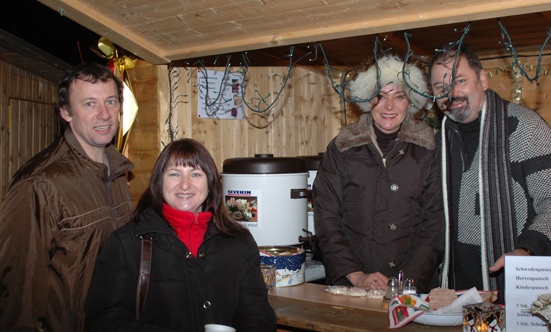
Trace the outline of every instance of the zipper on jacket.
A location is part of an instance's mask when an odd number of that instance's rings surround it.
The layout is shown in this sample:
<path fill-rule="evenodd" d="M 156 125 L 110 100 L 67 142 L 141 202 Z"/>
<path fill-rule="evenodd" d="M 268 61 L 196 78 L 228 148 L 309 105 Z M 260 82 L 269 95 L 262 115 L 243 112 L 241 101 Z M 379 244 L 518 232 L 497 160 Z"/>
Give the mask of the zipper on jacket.
<path fill-rule="evenodd" d="M 188 242 L 191 247 L 191 242 L 192 232 L 193 226 L 198 224 L 198 214 L 194 214 L 194 222 L 192 222 L 188 231 Z M 191 250 L 187 249 L 191 252 Z M 198 258 L 196 257 L 194 256 L 194 258 Z"/>
<path fill-rule="evenodd" d="M 451 127 L 447 127 L 456 135 L 456 138 L 459 142 L 460 146 L 460 150 L 462 158 L 462 165 L 463 173 L 467 171 L 467 157 L 465 145 L 461 135 L 457 129 Z M 451 137 L 448 138 L 451 139 Z"/>
<path fill-rule="evenodd" d="M 381 156 L 384 167 L 386 168 L 386 161 L 394 151 L 397 147 L 399 144 L 399 142 L 396 142 L 396 143 L 389 153 L 388 153 L 386 157 L 384 157 L 380 149 L 381 148 L 377 149 L 379 152 Z"/>
<path fill-rule="evenodd" d="M 117 212 L 112 193 L 112 187 L 111 172 L 109 162 L 106 154 L 104 154 L 107 168 L 107 188 L 110 202 L 113 209 L 116 223 L 116 229 L 120 228 Z"/>
<path fill-rule="evenodd" d="M 119 223 L 118 214 L 114 201 L 112 193 L 112 182 L 111 178 L 108 178 L 107 182 L 107 186 L 109 198 L 110 201 L 113 209 L 114 211 L 114 215 L 116 223 L 116 228 L 117 230 L 120 226 Z"/>

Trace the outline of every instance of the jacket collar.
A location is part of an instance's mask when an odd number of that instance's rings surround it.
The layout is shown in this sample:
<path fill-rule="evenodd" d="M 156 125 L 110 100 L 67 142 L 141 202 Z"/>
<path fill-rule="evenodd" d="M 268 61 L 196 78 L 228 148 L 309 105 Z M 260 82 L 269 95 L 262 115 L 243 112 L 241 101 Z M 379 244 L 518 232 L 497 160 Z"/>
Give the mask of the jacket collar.
<path fill-rule="evenodd" d="M 177 235 L 176 234 L 165 219 L 157 213 L 152 207 L 146 209 L 145 212 L 138 217 L 138 222 L 135 228 L 135 233 L 138 237 L 143 235 L 155 233 L 159 233 L 174 237 L 177 239 Z M 220 233 L 212 221 L 209 221 L 207 230 L 205 236 L 205 241 L 210 238 L 219 234 Z"/>
<path fill-rule="evenodd" d="M 109 162 L 110 174 L 109 179 L 113 179 L 133 169 L 134 167 L 133 163 L 125 157 L 110 143 L 106 148 L 105 153 Z M 70 127 L 67 127 L 64 133 L 64 139 L 72 150 L 81 158 L 87 161 L 91 165 L 94 172 L 101 176 L 107 177 L 108 170 L 106 165 L 94 161 L 90 158 L 88 156 L 80 144 Z"/>
<path fill-rule="evenodd" d="M 351 148 L 369 144 L 377 140 L 372 126 L 373 120 L 370 112 L 362 115 L 359 120 L 343 128 L 336 138 L 336 145 L 340 153 Z M 406 116 L 398 134 L 398 140 L 411 143 L 425 148 L 429 150 L 435 149 L 435 142 L 434 133 L 431 127 L 421 121 L 414 119 L 413 115 L 408 113 Z"/>

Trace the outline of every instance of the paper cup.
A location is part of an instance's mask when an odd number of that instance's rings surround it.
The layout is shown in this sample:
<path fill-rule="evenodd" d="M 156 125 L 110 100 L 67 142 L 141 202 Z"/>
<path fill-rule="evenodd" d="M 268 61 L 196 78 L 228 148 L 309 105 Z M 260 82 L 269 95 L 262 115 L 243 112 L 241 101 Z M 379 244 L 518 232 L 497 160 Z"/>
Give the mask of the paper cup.
<path fill-rule="evenodd" d="M 234 328 L 229 326 L 217 324 L 207 324 L 203 327 L 205 327 L 205 332 L 234 332 L 237 330 Z"/>

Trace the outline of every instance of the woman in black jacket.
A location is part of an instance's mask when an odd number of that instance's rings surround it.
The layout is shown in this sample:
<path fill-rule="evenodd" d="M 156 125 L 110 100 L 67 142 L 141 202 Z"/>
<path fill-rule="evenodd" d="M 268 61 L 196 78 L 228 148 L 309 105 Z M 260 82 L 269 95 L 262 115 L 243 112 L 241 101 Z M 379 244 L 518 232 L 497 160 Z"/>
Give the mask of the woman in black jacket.
<path fill-rule="evenodd" d="M 276 316 L 267 299 L 267 291 L 261 274 L 258 248 L 251 234 L 236 222 L 229 218 L 223 204 L 221 182 L 215 163 L 205 147 L 191 138 L 171 142 L 162 152 L 155 166 L 149 186 L 138 202 L 133 218 L 133 222 L 115 231 L 108 239 L 97 261 L 95 273 L 86 302 L 86 331 L 204 331 L 204 325 L 210 323 L 232 326 L 240 332 L 276 331 Z M 145 298 L 137 295 L 142 249 L 142 237 L 152 239 L 150 274 Z"/>
<path fill-rule="evenodd" d="M 357 103 L 365 113 L 355 122 L 345 127 L 329 145 L 319 166 L 313 188 L 316 235 L 324 264 L 328 284 L 352 285 L 366 289 L 385 289 L 389 278 L 398 276 L 401 270 L 405 273 L 405 277 L 414 279 L 418 292 L 428 292 L 438 285 L 438 266 L 442 260 L 444 249 L 444 219 L 441 180 L 440 151 L 435 142 L 433 129 L 423 122 L 415 119 L 414 114 L 424 107 L 428 100 L 419 93 L 428 94 L 428 86 L 423 71 L 413 63 L 407 63 L 395 56 L 384 55 L 366 69 L 359 72 L 355 80 L 349 83 L 350 94 L 359 99 Z"/>

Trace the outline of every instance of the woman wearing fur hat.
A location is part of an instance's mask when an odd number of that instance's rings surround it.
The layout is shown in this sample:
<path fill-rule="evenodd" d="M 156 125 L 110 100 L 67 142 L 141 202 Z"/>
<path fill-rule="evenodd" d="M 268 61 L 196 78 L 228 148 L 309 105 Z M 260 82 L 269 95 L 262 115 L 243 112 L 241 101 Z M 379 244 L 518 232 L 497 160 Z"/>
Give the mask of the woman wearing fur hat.
<path fill-rule="evenodd" d="M 418 292 L 427 292 L 438 285 L 438 266 L 443 258 L 444 240 L 444 219 L 441 187 L 440 152 L 435 142 L 433 131 L 429 126 L 413 117 L 429 100 L 412 90 L 410 86 L 422 93 L 428 90 L 425 76 L 420 68 L 408 63 L 403 71 L 404 62 L 396 57 L 385 56 L 378 60 L 379 74 L 376 65 L 371 65 L 366 71 L 360 72 L 350 84 L 351 95 L 361 100 L 372 100 L 358 104 L 365 112 L 358 121 L 345 127 L 329 145 L 320 166 L 313 186 L 316 235 L 322 255 L 328 284 L 352 285 L 366 289 L 385 289 L 389 277 L 396 276 L 403 269 L 405 277 L 414 279 Z M 404 71 L 408 84 L 404 83 Z"/>

